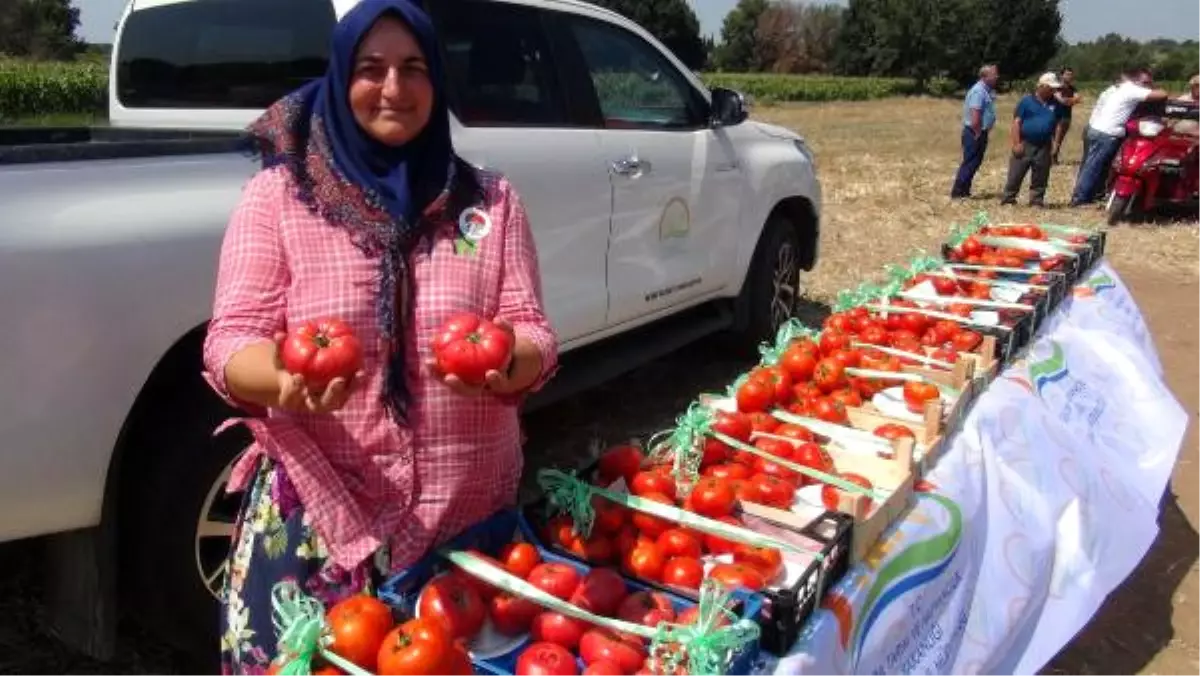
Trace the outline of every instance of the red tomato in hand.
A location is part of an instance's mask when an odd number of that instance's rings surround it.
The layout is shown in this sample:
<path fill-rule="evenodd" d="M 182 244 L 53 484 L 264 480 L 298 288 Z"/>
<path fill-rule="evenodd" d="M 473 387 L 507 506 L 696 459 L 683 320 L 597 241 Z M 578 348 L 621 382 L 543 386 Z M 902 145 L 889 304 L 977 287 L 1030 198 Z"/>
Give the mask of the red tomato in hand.
<path fill-rule="evenodd" d="M 528 543 L 510 543 L 503 548 L 500 555 L 500 560 L 504 563 L 504 567 L 513 575 L 526 579 L 541 561 L 540 555 L 536 547 Z"/>
<path fill-rule="evenodd" d="M 576 569 L 566 564 L 553 562 L 538 564 L 531 572 L 527 581 L 534 586 L 562 600 L 568 600 L 572 595 L 581 582 L 581 575 Z"/>
<path fill-rule="evenodd" d="M 390 609 L 383 602 L 366 594 L 357 594 L 335 604 L 326 614 L 326 623 L 334 640 L 329 647 L 331 651 L 367 670 L 372 671 L 376 668 L 376 661 L 380 645 L 388 633 L 393 629 L 394 623 Z"/>
<path fill-rule="evenodd" d="M 703 579 L 704 569 L 698 558 L 679 556 L 668 560 L 663 570 L 662 581 L 665 585 L 681 587 L 687 589 L 698 590 Z"/>
<path fill-rule="evenodd" d="M 515 671 L 516 676 L 576 676 L 579 672 L 574 655 L 560 644 L 544 641 L 534 643 L 524 650 L 518 657 Z"/>
<path fill-rule="evenodd" d="M 482 628 L 486 615 L 486 611 L 483 602 L 472 587 L 460 584 L 456 576 L 450 575 L 441 575 L 430 581 L 421 592 L 417 605 L 417 612 L 420 617 L 433 619 L 444 625 L 452 639 L 472 639 Z"/>
<path fill-rule="evenodd" d="M 576 650 L 583 634 L 588 628 L 584 622 L 557 612 L 545 611 L 536 616 L 531 623 L 530 634 L 531 639 L 536 642 L 547 642 L 559 645 L 571 651 Z"/>
<path fill-rule="evenodd" d="M 290 373 L 303 376 L 306 386 L 314 392 L 323 390 L 334 378 L 351 378 L 362 367 L 362 346 L 349 325 L 338 319 L 324 319 L 304 323 L 291 331 L 285 339 L 280 350 L 280 359 L 284 369 Z"/>
<path fill-rule="evenodd" d="M 593 568 L 583 579 L 569 600 L 572 604 L 598 615 L 611 616 L 615 613 L 628 593 L 625 582 L 621 575 L 611 568 Z"/>
<path fill-rule="evenodd" d="M 391 630 L 376 648 L 375 662 L 378 666 L 369 670 L 381 676 L 441 673 L 453 655 L 454 647 L 453 641 L 441 623 L 428 618 L 414 618 Z"/>
<path fill-rule="evenodd" d="M 690 496 L 693 510 L 698 514 L 712 518 L 726 515 L 730 513 L 736 500 L 736 496 L 726 481 L 710 477 L 702 477 L 695 485 Z"/>
<path fill-rule="evenodd" d="M 605 486 L 611 485 L 617 479 L 622 477 L 628 486 L 632 481 L 634 476 L 640 471 L 644 460 L 644 455 L 641 449 L 633 444 L 612 447 L 601 455 L 598 461 L 598 473 L 601 484 Z"/>
<path fill-rule="evenodd" d="M 595 628 L 586 632 L 580 642 L 580 656 L 585 663 L 589 665 L 599 662 L 613 663 L 622 673 L 629 674 L 633 673 L 641 667 L 647 656 L 645 647 L 641 639 L 635 636 L 623 635 L 604 628 Z"/>
<path fill-rule="evenodd" d="M 635 624 L 639 624 L 652 627 L 656 626 L 661 622 L 670 622 L 674 620 L 675 614 L 673 607 L 669 598 L 660 592 L 644 591 L 638 591 L 626 597 L 617 611 L 617 618 Z"/>
<path fill-rule="evenodd" d="M 484 383 L 486 374 L 491 370 L 502 371 L 506 368 L 512 353 L 513 335 L 491 322 L 469 313 L 464 313 L 455 316 L 445 323 L 432 341 L 431 347 L 439 369 L 445 374 L 458 376 L 465 384 L 480 385 Z"/>

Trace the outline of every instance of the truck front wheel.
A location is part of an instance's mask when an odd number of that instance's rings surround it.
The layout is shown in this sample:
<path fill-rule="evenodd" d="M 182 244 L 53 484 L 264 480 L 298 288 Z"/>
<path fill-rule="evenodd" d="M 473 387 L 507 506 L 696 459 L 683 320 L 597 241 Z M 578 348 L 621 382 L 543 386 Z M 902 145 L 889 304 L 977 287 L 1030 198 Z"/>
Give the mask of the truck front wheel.
<path fill-rule="evenodd" d="M 802 265 L 805 244 L 797 227 L 785 213 L 775 213 L 768 221 L 754 254 L 740 300 L 742 318 L 741 342 L 745 348 L 753 349 L 763 342 L 773 342 L 779 327 L 794 316 L 803 293 L 804 272 Z"/>

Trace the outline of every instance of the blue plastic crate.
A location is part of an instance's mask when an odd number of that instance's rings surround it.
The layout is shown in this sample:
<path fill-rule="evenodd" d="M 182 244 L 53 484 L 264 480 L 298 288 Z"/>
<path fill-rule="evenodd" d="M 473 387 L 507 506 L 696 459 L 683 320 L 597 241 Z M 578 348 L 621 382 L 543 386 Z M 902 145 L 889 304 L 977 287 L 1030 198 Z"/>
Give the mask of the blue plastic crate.
<path fill-rule="evenodd" d="M 528 542 L 536 546 L 543 561 L 566 564 L 586 575 L 592 568 L 575 559 L 558 554 L 540 545 L 529 522 L 516 510 L 502 510 L 468 529 L 447 543 L 445 548 L 463 550 L 474 549 L 494 557 L 498 556 L 503 547 L 512 542 Z M 379 598 L 405 617 L 412 617 L 421 591 L 432 578 L 455 567 L 435 552 L 425 557 L 409 568 L 385 580 L 378 593 Z M 532 642 L 527 636 L 510 651 L 498 657 L 472 660 L 476 673 L 510 675 L 514 673 L 517 658 Z M 762 596 L 739 591 L 734 593 L 735 604 L 733 611 L 742 617 L 761 624 L 763 606 Z M 678 614 L 693 606 L 696 602 L 664 589 L 648 585 L 621 574 L 630 592 L 650 590 L 663 593 L 670 601 Z M 753 673 L 760 651 L 759 641 L 755 641 L 739 652 L 729 667 L 729 674 Z"/>

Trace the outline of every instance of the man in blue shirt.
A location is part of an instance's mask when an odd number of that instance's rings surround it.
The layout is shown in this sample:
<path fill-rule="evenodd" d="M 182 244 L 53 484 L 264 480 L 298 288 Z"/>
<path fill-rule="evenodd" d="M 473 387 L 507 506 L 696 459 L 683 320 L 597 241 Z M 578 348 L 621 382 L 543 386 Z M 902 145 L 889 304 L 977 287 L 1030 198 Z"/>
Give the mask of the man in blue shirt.
<path fill-rule="evenodd" d="M 951 193 L 951 199 L 965 198 L 970 196 L 973 179 L 982 162 L 987 148 L 989 132 L 994 125 L 996 117 L 994 98 L 994 90 L 998 77 L 998 68 L 994 65 L 985 65 L 980 70 L 978 82 L 969 89 L 963 103 L 961 138 L 963 153 L 963 159 L 957 173 Z"/>
<path fill-rule="evenodd" d="M 1052 145 L 1060 117 L 1058 107 L 1062 105 L 1054 94 L 1062 88 L 1061 80 L 1052 72 L 1047 72 L 1039 78 L 1034 94 L 1027 95 L 1021 99 L 1016 108 L 1010 132 L 1012 150 L 1006 183 L 1001 204 L 1014 204 L 1026 174 L 1032 170 L 1030 185 L 1030 206 L 1045 207 L 1044 198 L 1052 161 Z"/>

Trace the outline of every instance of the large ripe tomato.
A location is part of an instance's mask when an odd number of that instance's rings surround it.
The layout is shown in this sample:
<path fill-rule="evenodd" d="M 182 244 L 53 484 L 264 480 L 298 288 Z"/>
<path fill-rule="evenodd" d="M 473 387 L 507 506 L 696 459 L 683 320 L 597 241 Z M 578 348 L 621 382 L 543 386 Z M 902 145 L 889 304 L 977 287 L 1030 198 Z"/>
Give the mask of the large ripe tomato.
<path fill-rule="evenodd" d="M 762 412 L 771 407 L 774 402 L 774 389 L 773 385 L 760 378 L 749 377 L 738 388 L 735 395 L 739 411 L 745 413 Z"/>
<path fill-rule="evenodd" d="M 420 617 L 434 619 L 444 625 L 452 639 L 472 639 L 482 628 L 486 615 L 486 611 L 483 602 L 472 587 L 460 584 L 457 577 L 452 575 L 440 575 L 429 582 L 422 591 L 418 599 L 417 612 Z"/>
<path fill-rule="evenodd" d="M 887 423 L 877 427 L 873 432 L 874 435 L 889 440 L 893 440 L 903 438 L 915 438 L 913 431 L 908 427 L 904 425 L 896 423 Z"/>
<path fill-rule="evenodd" d="M 431 342 L 431 347 L 439 369 L 444 373 L 455 375 L 467 384 L 478 385 L 483 384 L 488 371 L 505 369 L 513 349 L 513 336 L 495 324 L 470 313 L 463 313 L 451 317 L 441 328 Z"/>
<path fill-rule="evenodd" d="M 811 379 L 818 355 L 806 348 L 800 343 L 794 343 L 780 357 L 779 366 L 787 372 L 794 383 L 806 382 Z"/>
<path fill-rule="evenodd" d="M 534 586 L 562 600 L 568 600 L 582 581 L 582 577 L 578 571 L 570 565 L 554 562 L 546 562 L 538 565 L 532 570 L 527 581 Z"/>
<path fill-rule="evenodd" d="M 791 390 L 793 381 L 788 372 L 779 366 L 760 366 L 751 371 L 751 378 L 758 378 L 771 385 L 773 394 L 773 401 L 778 405 L 786 404 L 792 395 Z"/>
<path fill-rule="evenodd" d="M 845 366 L 839 361 L 832 358 L 823 358 L 818 362 L 814 372 L 813 381 L 822 393 L 830 393 L 846 385 Z"/>
<path fill-rule="evenodd" d="M 625 673 L 615 663 L 604 661 L 597 661 L 588 665 L 583 672 L 583 676 L 624 676 Z"/>
<path fill-rule="evenodd" d="M 769 506 L 787 509 L 791 507 L 794 501 L 796 486 L 790 482 L 775 476 L 760 473 L 753 476 L 748 480 L 762 497 L 762 504 Z"/>
<path fill-rule="evenodd" d="M 615 664 L 622 673 L 631 674 L 641 667 L 647 655 L 645 647 L 641 639 L 635 636 L 620 634 L 604 628 L 593 628 L 586 632 L 580 641 L 580 656 L 585 663 L 589 665 L 599 662 Z"/>
<path fill-rule="evenodd" d="M 838 506 L 840 495 L 845 491 L 827 483 L 822 489 L 822 502 L 826 509 L 830 511 L 838 511 Z M 864 487 L 869 489 L 873 488 L 873 484 L 866 478 L 860 475 L 853 473 L 842 473 L 837 476 L 844 480 Z M 867 496 L 866 501 L 867 509 L 869 510 L 873 501 Z"/>
<path fill-rule="evenodd" d="M 579 672 L 574 655 L 566 648 L 556 643 L 541 641 L 532 644 L 521 652 L 517 659 L 515 672 L 516 676 L 576 676 Z"/>
<path fill-rule="evenodd" d="M 733 563 L 735 564 L 719 564 L 713 567 L 709 573 L 709 577 L 724 586 L 731 589 L 742 588 L 752 591 L 760 591 L 767 585 L 762 573 L 755 568 L 744 564 Z"/>
<path fill-rule="evenodd" d="M 510 543 L 501 550 L 500 558 L 508 572 L 523 579 L 528 578 L 530 574 L 541 561 L 540 555 L 536 547 L 529 543 L 522 542 L 518 543 Z"/>
<path fill-rule="evenodd" d="M 631 444 L 612 447 L 607 450 L 600 456 L 597 467 L 600 483 L 605 486 L 610 485 L 619 478 L 623 478 L 627 486 L 640 470 L 644 461 L 644 455 L 640 447 Z"/>
<path fill-rule="evenodd" d="M 796 463 L 828 474 L 834 471 L 834 462 L 826 450 L 816 443 L 805 443 L 793 452 L 792 457 Z M 810 483 L 813 481 L 805 476 L 804 483 Z"/>
<path fill-rule="evenodd" d="M 940 394 L 936 386 L 930 383 L 911 381 L 907 381 L 903 388 L 903 395 L 905 403 L 908 409 L 917 413 L 923 413 L 927 401 L 939 399 Z"/>
<path fill-rule="evenodd" d="M 861 342 L 874 345 L 886 345 L 889 339 L 889 337 L 886 329 L 876 324 L 872 324 L 864 329 L 858 336 L 858 340 Z"/>
<path fill-rule="evenodd" d="M 779 427 L 780 422 L 770 414 L 765 412 L 758 412 L 749 414 L 748 418 L 751 424 L 752 433 L 759 432 L 770 433 Z"/>
<path fill-rule="evenodd" d="M 765 582 L 769 583 L 776 579 L 783 571 L 783 560 L 781 551 L 777 548 L 767 547 L 757 547 L 746 544 L 741 544 L 734 550 L 734 563 L 744 564 L 753 567 L 761 573 Z"/>
<path fill-rule="evenodd" d="M 544 611 L 535 617 L 531 623 L 530 636 L 533 641 L 554 643 L 572 651 L 577 649 L 579 641 L 588 627 L 585 623 L 577 619 L 552 611 Z"/>
<path fill-rule="evenodd" d="M 844 423 L 848 421 L 848 418 L 845 405 L 840 401 L 830 398 L 825 398 L 817 401 L 814 412 L 815 417 L 826 422 L 837 423 Z"/>
<path fill-rule="evenodd" d="M 974 350 L 981 342 L 982 338 L 980 334 L 970 330 L 962 329 L 953 337 L 952 342 L 955 349 L 959 351 L 965 352 Z"/>
<path fill-rule="evenodd" d="M 737 544 L 711 534 L 704 534 L 703 537 L 705 550 L 709 553 L 715 555 L 728 554 L 733 552 Z M 726 516 L 715 519 L 718 521 L 736 526 L 742 526 L 743 522 L 732 516 Z"/>
<path fill-rule="evenodd" d="M 730 447 L 717 439 L 712 437 L 704 437 L 702 449 L 702 457 L 700 465 L 700 469 L 702 470 L 721 463 L 727 459 L 730 452 Z"/>
<path fill-rule="evenodd" d="M 828 357 L 838 350 L 848 347 L 851 338 L 849 333 L 833 329 L 828 329 L 821 333 L 819 344 L 822 354 Z"/>
<path fill-rule="evenodd" d="M 430 618 L 416 618 L 407 621 L 391 630 L 377 647 L 375 662 L 378 666 L 367 669 L 381 676 L 399 676 L 440 673 L 452 655 L 453 641 L 442 624 Z"/>
<path fill-rule="evenodd" d="M 701 542 L 695 533 L 683 528 L 677 527 L 667 530 L 658 536 L 656 543 L 663 554 L 668 559 L 679 556 L 692 557 L 697 558 L 701 556 Z"/>
<path fill-rule="evenodd" d="M 654 627 L 661 622 L 670 622 L 674 620 L 675 614 L 670 598 L 661 592 L 645 591 L 638 591 L 626 597 L 617 611 L 617 618 L 631 623 Z"/>
<path fill-rule="evenodd" d="M 724 435 L 743 442 L 748 442 L 752 431 L 750 419 L 745 414 L 738 412 L 717 411 L 713 417 L 711 429 Z"/>
<path fill-rule="evenodd" d="M 749 477 L 751 473 L 749 468 L 745 465 L 740 463 L 733 462 L 731 463 L 716 465 L 709 467 L 704 470 L 703 475 L 706 476 L 729 481 L 734 480 L 745 479 Z"/>
<path fill-rule="evenodd" d="M 825 319 L 822 325 L 823 331 L 831 331 L 850 332 L 854 325 L 853 318 L 846 312 L 832 314 Z"/>
<path fill-rule="evenodd" d="M 748 479 L 736 479 L 729 480 L 729 484 L 739 502 L 763 503 L 762 497 L 758 492 L 756 486 L 748 481 Z"/>
<path fill-rule="evenodd" d="M 663 570 L 662 581 L 665 585 L 681 587 L 687 589 L 698 590 L 703 579 L 704 573 L 703 567 L 698 558 L 679 556 L 668 560 Z"/>
<path fill-rule="evenodd" d="M 593 564 L 602 565 L 613 562 L 618 557 L 618 549 L 612 538 L 596 530 L 588 538 L 574 537 L 567 548 L 571 553 Z"/>
<path fill-rule="evenodd" d="M 662 571 L 665 564 L 665 558 L 657 544 L 650 542 L 637 545 L 624 559 L 624 568 L 626 572 L 636 577 L 651 581 L 658 581 L 661 577 Z"/>
<path fill-rule="evenodd" d="M 533 619 L 542 611 L 542 607 L 534 602 L 522 597 L 513 595 L 507 592 L 501 592 L 492 599 L 489 605 L 489 615 L 493 628 L 499 633 L 506 636 L 515 636 L 527 632 Z"/>
<path fill-rule="evenodd" d="M 928 324 L 928 318 L 920 314 L 913 312 L 905 312 L 901 314 L 900 327 L 918 336 L 923 334 Z"/>
<path fill-rule="evenodd" d="M 368 594 L 357 594 L 335 604 L 326 614 L 326 623 L 334 640 L 329 648 L 332 652 L 369 671 L 375 669 L 379 648 L 384 638 L 395 625 L 390 609 L 382 602 Z"/>
<path fill-rule="evenodd" d="M 583 579 L 570 599 L 572 604 L 601 616 L 613 616 L 628 593 L 624 578 L 617 572 L 610 568 L 593 568 Z"/>
<path fill-rule="evenodd" d="M 295 328 L 286 336 L 280 351 L 280 359 L 285 370 L 290 373 L 302 375 L 307 387 L 315 391 L 323 390 L 329 382 L 338 377 L 350 378 L 362 367 L 362 346 L 349 325 L 339 319 L 323 319 L 306 322 Z"/>
<path fill-rule="evenodd" d="M 712 518 L 726 515 L 730 513 L 736 501 L 736 496 L 726 481 L 712 477 L 702 477 L 695 485 L 690 496 L 693 510 L 698 514 Z"/>
<path fill-rule="evenodd" d="M 662 494 L 674 499 L 676 495 L 676 484 L 673 478 L 668 475 L 653 471 L 642 471 L 635 475 L 629 489 L 633 494 L 642 497 L 651 494 Z"/>

